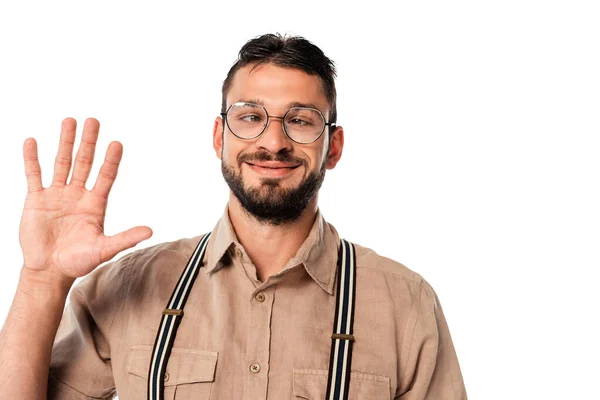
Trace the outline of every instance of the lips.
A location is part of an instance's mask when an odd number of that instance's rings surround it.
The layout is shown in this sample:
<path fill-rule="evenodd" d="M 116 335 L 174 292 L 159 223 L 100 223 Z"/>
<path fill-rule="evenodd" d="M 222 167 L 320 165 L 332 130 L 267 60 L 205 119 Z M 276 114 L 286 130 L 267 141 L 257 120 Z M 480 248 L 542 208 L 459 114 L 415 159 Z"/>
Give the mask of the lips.
<path fill-rule="evenodd" d="M 283 169 L 281 168 L 292 169 L 296 168 L 301 164 L 289 164 L 278 162 L 247 162 L 249 165 L 263 168 L 272 169 Z"/>
<path fill-rule="evenodd" d="M 252 162 L 246 162 L 249 168 L 257 174 L 262 177 L 269 178 L 284 178 L 292 175 L 294 172 L 301 164 L 296 164 L 279 162 L 271 161 L 254 161 Z"/>

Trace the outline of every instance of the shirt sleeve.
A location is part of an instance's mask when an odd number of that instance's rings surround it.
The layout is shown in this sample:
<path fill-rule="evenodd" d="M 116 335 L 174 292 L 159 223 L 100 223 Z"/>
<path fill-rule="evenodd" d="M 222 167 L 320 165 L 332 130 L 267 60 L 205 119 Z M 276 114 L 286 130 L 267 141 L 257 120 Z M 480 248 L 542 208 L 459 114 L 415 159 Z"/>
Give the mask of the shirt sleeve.
<path fill-rule="evenodd" d="M 121 308 L 130 271 L 129 265 L 135 257 L 135 253 L 129 253 L 118 260 L 99 267 L 72 288 L 54 341 L 50 364 L 48 388 L 48 399 L 72 400 L 91 399 L 113 399 L 116 393 L 111 364 L 111 337 L 116 335 L 112 328 Z"/>
<path fill-rule="evenodd" d="M 409 347 L 408 357 L 401 380 L 401 393 L 395 398 L 401 400 L 467 400 L 467 395 L 457 357 L 443 312 L 437 296 L 429 284 L 423 280 L 417 305 L 418 309 L 414 323 L 411 327 L 413 332 Z"/>

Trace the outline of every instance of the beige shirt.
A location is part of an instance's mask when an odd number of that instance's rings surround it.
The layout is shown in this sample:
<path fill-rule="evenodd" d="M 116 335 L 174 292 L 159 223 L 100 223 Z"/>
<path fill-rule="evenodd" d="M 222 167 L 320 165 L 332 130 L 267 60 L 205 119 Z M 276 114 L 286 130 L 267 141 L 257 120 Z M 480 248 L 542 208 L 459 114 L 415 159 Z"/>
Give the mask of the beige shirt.
<path fill-rule="evenodd" d="M 309 235 L 297 253 L 280 272 L 260 283 L 251 260 L 237 240 L 227 212 L 216 225 L 208 245 L 204 265 L 200 271 L 187 302 L 165 375 L 165 399 L 325 399 L 335 307 L 335 285 L 339 237 L 337 231 L 318 214 Z M 118 395 L 120 400 L 145 400 L 150 358 L 162 313 L 180 275 L 199 240 L 199 236 L 157 245 L 130 253 L 97 269 L 73 288 L 54 345 L 50 370 L 49 399 L 106 399 Z M 357 277 L 353 351 L 349 399 L 467 399 L 464 384 L 450 334 L 436 294 L 422 277 L 400 264 L 377 254 L 372 250 L 356 245 Z"/>

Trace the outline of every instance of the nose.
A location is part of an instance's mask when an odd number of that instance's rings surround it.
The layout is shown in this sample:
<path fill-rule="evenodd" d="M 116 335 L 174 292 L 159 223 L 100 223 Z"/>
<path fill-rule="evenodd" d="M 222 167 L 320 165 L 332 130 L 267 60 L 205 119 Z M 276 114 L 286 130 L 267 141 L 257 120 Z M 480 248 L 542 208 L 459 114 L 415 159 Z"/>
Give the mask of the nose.
<path fill-rule="evenodd" d="M 292 142 L 283 129 L 283 117 L 278 117 L 270 116 L 265 131 L 261 134 L 257 140 L 256 145 L 274 154 L 276 154 L 282 151 L 292 151 Z"/>

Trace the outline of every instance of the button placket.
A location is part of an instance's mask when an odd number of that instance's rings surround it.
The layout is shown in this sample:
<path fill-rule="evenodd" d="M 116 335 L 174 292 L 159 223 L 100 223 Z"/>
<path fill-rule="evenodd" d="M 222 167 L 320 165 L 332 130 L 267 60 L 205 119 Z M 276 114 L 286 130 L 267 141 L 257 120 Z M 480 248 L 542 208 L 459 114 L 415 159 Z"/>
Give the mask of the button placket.
<path fill-rule="evenodd" d="M 245 381 L 244 393 L 248 393 L 248 398 L 266 398 L 268 382 L 270 356 L 271 324 L 271 317 L 274 299 L 275 286 L 263 285 L 263 290 L 259 290 L 250 297 L 249 310 L 250 324 L 247 339 L 247 347 L 246 359 L 248 371 Z"/>

